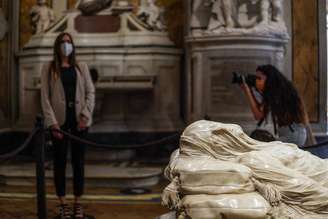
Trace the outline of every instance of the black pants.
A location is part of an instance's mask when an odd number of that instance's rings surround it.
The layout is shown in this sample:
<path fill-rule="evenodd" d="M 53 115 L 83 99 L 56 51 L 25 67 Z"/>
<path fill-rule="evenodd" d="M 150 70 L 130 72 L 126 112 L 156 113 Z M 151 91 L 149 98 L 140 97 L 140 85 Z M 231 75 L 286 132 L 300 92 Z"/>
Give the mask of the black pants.
<path fill-rule="evenodd" d="M 66 172 L 67 152 L 70 144 L 71 148 L 71 162 L 73 173 L 73 188 L 74 196 L 78 197 L 83 195 L 84 189 L 84 171 L 85 149 L 85 145 L 78 142 L 74 140 L 70 140 L 67 136 L 60 140 L 53 137 L 54 153 L 54 181 L 56 189 L 56 194 L 60 197 L 65 196 L 66 192 L 66 180 L 65 178 Z M 75 123 L 72 129 L 64 125 L 61 129 L 81 138 L 85 138 L 87 134 L 88 130 L 79 131 L 78 132 Z M 69 125 L 72 127 L 72 124 Z"/>

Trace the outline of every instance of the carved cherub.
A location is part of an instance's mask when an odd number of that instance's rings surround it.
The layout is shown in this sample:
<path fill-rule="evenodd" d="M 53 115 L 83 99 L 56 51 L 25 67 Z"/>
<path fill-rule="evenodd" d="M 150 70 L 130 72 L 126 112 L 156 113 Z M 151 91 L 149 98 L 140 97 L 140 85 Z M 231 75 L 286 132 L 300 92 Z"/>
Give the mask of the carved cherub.
<path fill-rule="evenodd" d="M 271 21 L 281 23 L 279 22 L 283 22 L 283 3 L 282 5 L 283 0 L 261 0 L 261 15 L 262 19 L 261 23 L 263 24 L 267 24 Z M 270 14 L 270 8 L 271 10 L 271 17 Z"/>
<path fill-rule="evenodd" d="M 142 0 L 141 3 L 141 4 L 137 13 L 137 16 L 145 23 L 153 29 L 163 31 L 161 30 L 165 30 L 165 25 L 163 21 L 163 14 L 164 10 L 156 5 L 155 2 L 155 0 Z"/>
<path fill-rule="evenodd" d="M 55 18 L 53 10 L 49 7 L 47 5 L 46 0 L 38 0 L 37 3 L 37 5 L 33 6 L 31 10 L 30 11 L 30 17 L 34 34 L 38 34 L 44 32 L 55 20 Z"/>

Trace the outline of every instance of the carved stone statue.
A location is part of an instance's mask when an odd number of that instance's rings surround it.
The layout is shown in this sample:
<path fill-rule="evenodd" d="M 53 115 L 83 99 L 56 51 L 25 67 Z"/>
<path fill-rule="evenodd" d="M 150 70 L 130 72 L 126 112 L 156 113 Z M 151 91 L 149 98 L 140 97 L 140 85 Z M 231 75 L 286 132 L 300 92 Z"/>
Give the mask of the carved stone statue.
<path fill-rule="evenodd" d="M 30 11 L 30 17 L 33 29 L 33 33 L 36 34 L 38 34 L 44 32 L 55 20 L 55 18 L 53 10 L 49 7 L 47 5 L 46 0 L 38 0 L 37 3 L 37 5 L 33 6 L 31 10 Z"/>
<path fill-rule="evenodd" d="M 191 16 L 190 26 L 193 28 L 197 28 L 201 26 L 199 18 L 196 15 L 196 14 L 199 9 L 203 4 L 203 0 L 194 0 L 193 2 Z"/>
<path fill-rule="evenodd" d="M 261 23 L 263 24 L 267 24 L 270 22 L 276 22 L 280 23 L 283 22 L 283 8 L 282 1 L 284 0 L 261 0 L 261 16 L 262 20 Z M 270 8 L 271 10 L 271 17 L 270 14 Z"/>
<path fill-rule="evenodd" d="M 212 9 L 211 12 L 212 13 L 210 19 L 207 29 L 212 30 L 224 27 L 229 28 L 233 28 L 234 26 L 234 22 L 232 18 L 233 8 L 234 2 L 231 0 L 207 0 L 207 2 L 205 2 L 206 6 L 211 6 Z"/>
<path fill-rule="evenodd" d="M 81 0 L 79 4 L 78 5 L 78 9 L 82 11 L 83 14 L 89 15 L 94 14 L 110 6 L 112 2 L 112 0 Z"/>
<path fill-rule="evenodd" d="M 162 31 L 166 29 L 166 27 L 164 23 L 164 17 L 163 19 L 164 10 L 155 4 L 156 0 L 142 0 L 138 11 L 137 14 L 138 17 L 145 23 L 150 27 L 155 30 L 157 30 Z"/>

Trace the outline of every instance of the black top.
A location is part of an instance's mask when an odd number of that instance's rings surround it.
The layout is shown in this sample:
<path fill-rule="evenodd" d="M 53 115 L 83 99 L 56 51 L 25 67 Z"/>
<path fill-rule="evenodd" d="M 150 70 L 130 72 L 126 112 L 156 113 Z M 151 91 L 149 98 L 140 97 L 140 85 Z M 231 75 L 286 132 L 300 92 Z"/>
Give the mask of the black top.
<path fill-rule="evenodd" d="M 73 102 L 75 102 L 76 84 L 77 77 L 76 76 L 76 71 L 74 67 L 62 67 L 61 70 L 61 81 L 62 81 L 65 93 L 66 103 Z"/>
<path fill-rule="evenodd" d="M 63 86 L 65 94 L 66 104 L 66 117 L 65 124 L 69 126 L 74 126 L 76 122 L 75 113 L 75 102 L 77 77 L 75 67 L 70 66 L 72 67 L 62 67 L 61 70 L 61 79 Z"/>

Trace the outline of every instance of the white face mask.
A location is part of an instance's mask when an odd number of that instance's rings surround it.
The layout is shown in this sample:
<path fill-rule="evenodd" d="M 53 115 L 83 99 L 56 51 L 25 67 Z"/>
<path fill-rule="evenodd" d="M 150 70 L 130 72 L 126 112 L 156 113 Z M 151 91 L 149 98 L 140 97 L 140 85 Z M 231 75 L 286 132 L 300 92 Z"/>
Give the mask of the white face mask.
<path fill-rule="evenodd" d="M 73 51 L 73 45 L 71 43 L 65 42 L 61 44 L 61 51 L 64 56 L 68 57 Z"/>

